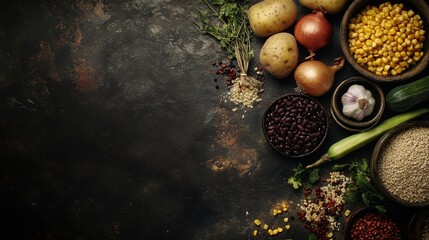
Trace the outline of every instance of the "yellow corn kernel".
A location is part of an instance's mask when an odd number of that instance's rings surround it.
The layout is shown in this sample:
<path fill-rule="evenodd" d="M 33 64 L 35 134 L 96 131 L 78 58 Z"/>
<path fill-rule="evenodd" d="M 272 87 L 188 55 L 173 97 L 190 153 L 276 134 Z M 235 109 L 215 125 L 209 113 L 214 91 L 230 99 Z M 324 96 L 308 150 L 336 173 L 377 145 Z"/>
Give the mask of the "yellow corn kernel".
<path fill-rule="evenodd" d="M 288 224 L 288 225 L 285 226 L 285 229 L 288 230 L 292 227 Z"/>
<path fill-rule="evenodd" d="M 278 213 L 276 209 L 274 209 L 273 212 L 273 216 L 276 216 Z"/>
<path fill-rule="evenodd" d="M 286 224 L 289 220 L 287 217 L 283 219 L 283 220 Z"/>
<path fill-rule="evenodd" d="M 268 229 L 268 225 L 266 224 L 264 224 L 263 227 L 264 230 L 267 230 Z"/>
<path fill-rule="evenodd" d="M 279 227 L 277 229 L 279 233 L 283 232 L 283 228 Z"/>
<path fill-rule="evenodd" d="M 253 231 L 253 236 L 255 236 L 256 237 L 258 233 L 258 231 L 256 230 Z"/>
<path fill-rule="evenodd" d="M 350 215 L 351 211 L 350 210 L 346 210 L 344 214 L 344 216 L 348 217 Z"/>
<path fill-rule="evenodd" d="M 274 229 L 273 231 L 272 229 L 273 235 L 277 235 L 278 233 L 278 229 Z"/>
<path fill-rule="evenodd" d="M 261 223 L 262 222 L 258 219 L 255 219 L 254 222 L 255 225 L 259 226 Z"/>
<path fill-rule="evenodd" d="M 269 235 L 273 235 L 273 230 L 271 229 L 269 229 L 268 232 Z"/>
<path fill-rule="evenodd" d="M 333 233 L 331 232 L 330 231 L 327 235 L 328 238 L 332 238 L 333 237 Z"/>

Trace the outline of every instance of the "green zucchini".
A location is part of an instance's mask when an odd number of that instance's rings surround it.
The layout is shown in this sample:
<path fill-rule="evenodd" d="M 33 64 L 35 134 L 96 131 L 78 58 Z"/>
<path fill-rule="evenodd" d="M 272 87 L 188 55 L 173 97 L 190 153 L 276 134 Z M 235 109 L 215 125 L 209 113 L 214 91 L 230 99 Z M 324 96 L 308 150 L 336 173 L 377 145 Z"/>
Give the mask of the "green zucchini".
<path fill-rule="evenodd" d="M 407 113 L 402 113 L 385 120 L 381 123 L 373 128 L 369 130 L 351 135 L 345 138 L 344 138 L 330 146 L 327 151 L 320 159 L 309 165 L 305 168 L 311 168 L 332 160 L 336 160 L 341 158 L 353 151 L 377 139 L 382 135 L 391 129 L 403 123 L 421 116 L 429 112 L 429 108 L 421 108 L 416 110 L 405 112 Z"/>
<path fill-rule="evenodd" d="M 429 75 L 420 79 L 407 84 L 401 85 L 396 87 L 389 91 L 386 97 L 386 103 L 388 107 L 392 110 L 396 112 L 402 112 L 406 111 L 410 109 L 416 105 L 422 102 L 429 101 Z"/>

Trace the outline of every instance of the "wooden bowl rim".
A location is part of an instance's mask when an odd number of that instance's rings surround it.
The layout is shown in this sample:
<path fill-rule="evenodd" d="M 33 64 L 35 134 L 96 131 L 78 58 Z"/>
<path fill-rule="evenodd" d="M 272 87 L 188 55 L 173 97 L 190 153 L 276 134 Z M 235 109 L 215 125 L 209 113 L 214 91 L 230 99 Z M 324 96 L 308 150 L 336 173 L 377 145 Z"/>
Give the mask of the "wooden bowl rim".
<path fill-rule="evenodd" d="M 386 103 L 385 102 L 385 96 L 383 91 L 380 86 L 369 80 L 365 78 L 361 77 L 351 77 L 341 82 L 335 89 L 332 96 L 331 101 L 331 107 L 333 115 L 334 120 L 342 127 L 348 130 L 357 131 L 363 131 L 368 129 L 374 126 L 378 123 L 382 116 L 384 112 Z M 375 113 L 372 118 L 365 121 L 359 121 L 353 120 L 345 116 L 339 108 L 340 102 L 336 101 L 342 91 L 344 87 L 347 87 L 353 83 L 361 84 L 362 85 L 368 85 L 377 92 L 372 92 L 373 95 L 380 103 L 375 105 L 379 108 L 374 109 Z"/>

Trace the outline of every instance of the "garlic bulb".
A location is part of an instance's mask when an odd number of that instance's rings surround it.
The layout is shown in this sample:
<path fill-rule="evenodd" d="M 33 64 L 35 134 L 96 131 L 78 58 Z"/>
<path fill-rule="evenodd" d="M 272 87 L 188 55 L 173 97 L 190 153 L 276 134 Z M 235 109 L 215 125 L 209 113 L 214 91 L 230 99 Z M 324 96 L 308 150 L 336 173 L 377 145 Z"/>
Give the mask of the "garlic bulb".
<path fill-rule="evenodd" d="M 371 92 L 360 85 L 356 84 L 350 86 L 347 92 L 342 96 L 341 101 L 343 105 L 342 113 L 346 116 L 352 118 L 358 121 L 360 121 L 372 113 L 375 104 L 375 100 L 372 96 Z"/>

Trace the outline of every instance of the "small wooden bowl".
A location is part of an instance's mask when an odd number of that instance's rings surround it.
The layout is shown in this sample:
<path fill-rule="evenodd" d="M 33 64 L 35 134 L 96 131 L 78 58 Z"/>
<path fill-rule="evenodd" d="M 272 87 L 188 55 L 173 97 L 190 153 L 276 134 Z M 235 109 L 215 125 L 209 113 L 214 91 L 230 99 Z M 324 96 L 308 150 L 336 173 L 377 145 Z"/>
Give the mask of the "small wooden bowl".
<path fill-rule="evenodd" d="M 340 44 L 343 52 L 347 60 L 355 70 L 367 78 L 379 82 L 397 82 L 406 80 L 417 75 L 425 69 L 429 62 L 429 4 L 424 0 L 411 0 L 405 1 L 393 0 L 389 1 L 393 4 L 396 3 L 403 3 L 406 9 L 411 9 L 420 15 L 424 23 L 425 37 L 423 48 L 422 50 L 424 55 L 416 64 L 411 66 L 406 70 L 400 74 L 393 76 L 378 76 L 368 70 L 364 67 L 358 64 L 352 53 L 350 52 L 348 40 L 348 34 L 349 32 L 348 27 L 351 19 L 368 5 L 376 6 L 388 1 L 386 0 L 353 0 L 342 18 L 340 29 Z"/>
<path fill-rule="evenodd" d="M 409 236 L 408 239 L 411 240 L 420 240 L 424 238 L 422 238 L 423 232 L 423 227 L 425 223 L 429 218 L 429 208 L 425 208 L 424 210 L 420 211 L 413 216 L 410 223 L 408 231 L 409 232 Z"/>
<path fill-rule="evenodd" d="M 346 130 L 358 132 L 367 130 L 371 128 L 377 124 L 381 118 L 385 108 L 385 99 L 384 94 L 381 88 L 376 84 L 364 78 L 360 77 L 353 77 L 343 81 L 338 85 L 334 91 L 331 101 L 331 110 L 332 116 L 336 123 Z M 365 117 L 362 121 L 358 121 L 353 119 L 346 116 L 342 113 L 342 107 L 341 98 L 348 90 L 353 84 L 361 85 L 371 92 L 375 100 L 375 104 L 373 112 L 369 116 Z"/>
<path fill-rule="evenodd" d="M 411 121 L 413 122 L 404 123 L 392 129 L 383 135 L 377 142 L 375 146 L 371 157 L 370 166 L 370 174 L 376 188 L 379 192 L 389 200 L 395 203 L 408 207 L 416 207 L 414 208 L 423 207 L 429 207 L 429 200 L 422 202 L 410 202 L 400 198 L 394 195 L 386 189 L 381 180 L 378 170 L 378 160 L 382 153 L 385 144 L 388 143 L 391 138 L 402 131 L 407 130 L 414 127 L 429 127 L 429 121 Z"/>
<path fill-rule="evenodd" d="M 383 213 L 378 213 L 376 209 L 372 207 L 364 207 L 359 209 L 350 215 L 346 220 L 344 229 L 344 240 L 353 240 L 351 233 L 354 222 L 358 220 L 360 218 L 369 213 L 376 213 L 381 214 Z M 395 218 L 391 215 L 387 213 L 388 214 L 382 214 L 392 219 L 398 226 L 398 227 L 401 231 L 401 238 L 405 240 L 406 238 L 406 228 Z"/>
<path fill-rule="evenodd" d="M 292 93 L 288 94 L 285 94 L 271 103 L 263 114 L 262 123 L 262 131 L 267 142 L 278 152 L 287 157 L 296 158 L 307 156 L 316 151 L 325 141 L 329 127 L 328 114 L 322 104 L 312 97 L 298 93 Z M 305 141 L 300 146 L 304 145 L 310 141 L 314 143 L 313 147 L 310 149 L 304 149 L 305 151 L 299 154 L 294 154 L 292 148 L 298 141 Z M 300 108 L 307 108 L 309 102 L 311 102 L 318 106 L 310 109 L 313 109 L 308 112 L 293 110 L 298 103 L 303 107 Z M 286 136 L 289 131 L 293 131 L 293 137 L 305 135 L 306 140 L 289 140 Z M 285 100 L 292 101 L 296 98 L 301 100 L 300 101 L 288 106 L 285 102 Z M 316 122 L 318 123 L 316 129 L 318 130 L 308 130 L 312 127 L 307 127 L 311 124 Z M 281 135 L 281 140 L 270 135 L 269 131 L 274 131 L 274 134 Z M 288 118 L 293 120 L 289 120 L 290 126 L 286 126 L 283 120 Z M 272 113 L 281 111 L 276 109 L 282 109 L 282 116 Z M 278 122 L 273 122 L 273 118 L 278 118 Z M 319 116 L 321 112 L 325 116 L 321 118 Z M 305 118 L 307 121 L 306 125 L 302 122 Z M 318 133 L 318 135 L 314 137 L 313 133 Z M 301 146 L 298 151 L 303 151 Z M 293 129 L 292 125 L 296 125 Z M 305 132 L 302 135 L 301 132 Z"/>

